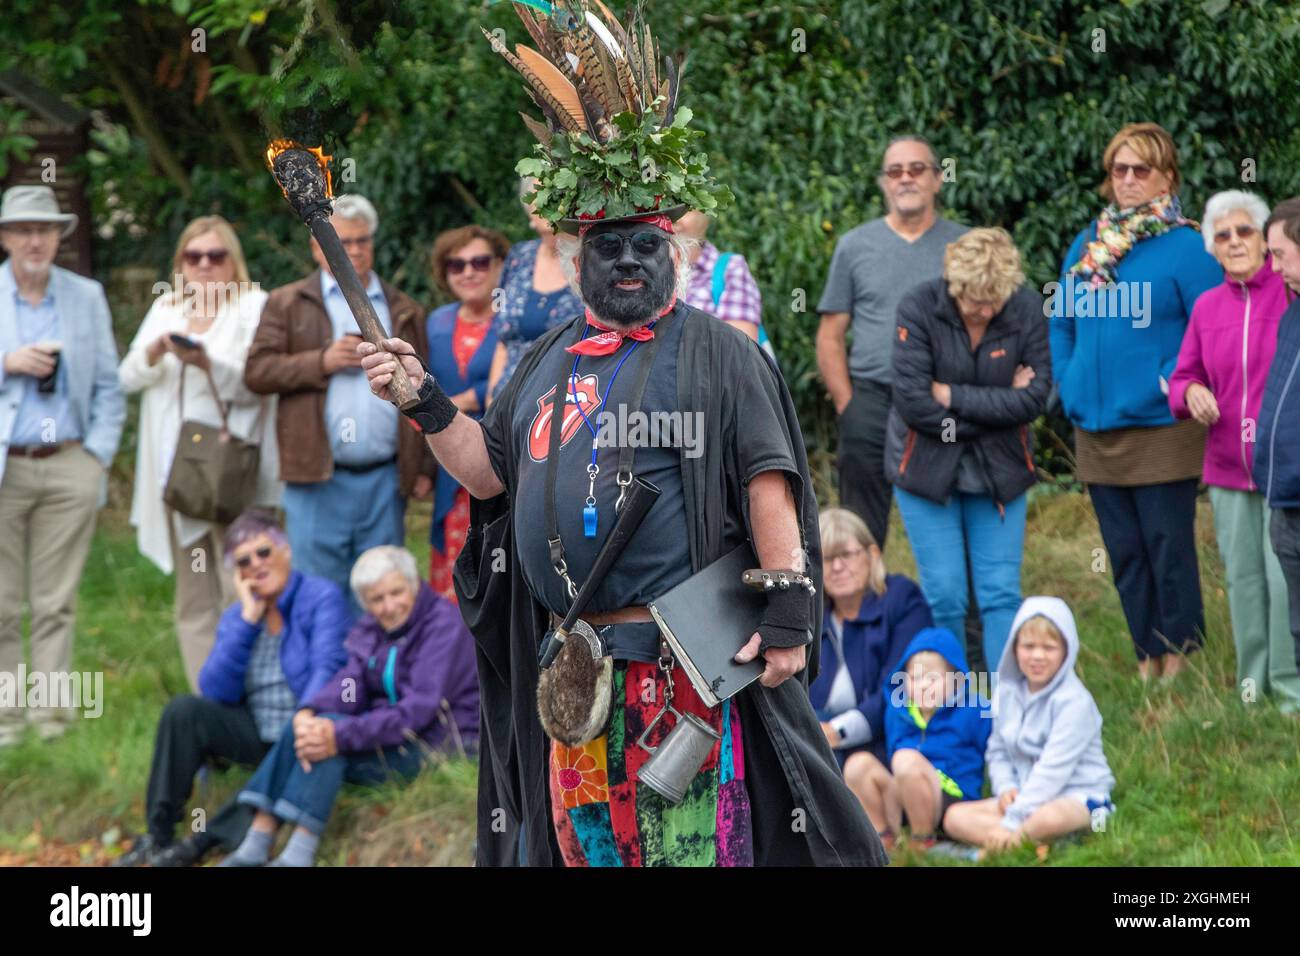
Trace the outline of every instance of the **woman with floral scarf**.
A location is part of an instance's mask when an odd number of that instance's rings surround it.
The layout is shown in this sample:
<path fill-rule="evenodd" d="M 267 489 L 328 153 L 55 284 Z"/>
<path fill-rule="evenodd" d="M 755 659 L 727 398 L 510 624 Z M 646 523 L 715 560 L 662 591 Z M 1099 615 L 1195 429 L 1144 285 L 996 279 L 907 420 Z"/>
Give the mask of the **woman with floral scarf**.
<path fill-rule="evenodd" d="M 1099 190 L 1109 204 L 1073 242 L 1063 263 L 1060 287 L 1051 298 L 1051 358 L 1064 410 L 1075 427 L 1076 475 L 1088 488 L 1136 651 L 1140 678 L 1173 677 L 1183 666 L 1183 656 L 1203 641 L 1204 617 L 1194 539 L 1195 505 L 1205 440 L 1205 427 L 1194 420 L 1175 422 L 1168 405 L 1169 383 L 1194 303 L 1200 294 L 1221 282 L 1221 269 L 1205 250 L 1198 224 L 1182 216 L 1178 195 L 1181 182 L 1174 143 L 1168 132 L 1155 123 L 1127 124 L 1113 137 L 1102 156 L 1106 177 Z"/>

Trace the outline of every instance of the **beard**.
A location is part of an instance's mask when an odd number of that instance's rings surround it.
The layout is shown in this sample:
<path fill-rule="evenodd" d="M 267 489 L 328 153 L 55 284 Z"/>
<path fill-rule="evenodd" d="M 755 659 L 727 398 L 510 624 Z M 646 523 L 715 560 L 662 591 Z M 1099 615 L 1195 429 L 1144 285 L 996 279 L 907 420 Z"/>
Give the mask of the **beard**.
<path fill-rule="evenodd" d="M 596 317 L 612 328 L 625 329 L 637 328 L 654 319 L 670 303 L 675 287 L 675 276 L 672 272 L 656 275 L 643 273 L 637 277 L 645 284 L 638 290 L 625 290 L 617 288 L 618 277 L 596 279 L 585 276 L 581 286 L 584 301 Z"/>

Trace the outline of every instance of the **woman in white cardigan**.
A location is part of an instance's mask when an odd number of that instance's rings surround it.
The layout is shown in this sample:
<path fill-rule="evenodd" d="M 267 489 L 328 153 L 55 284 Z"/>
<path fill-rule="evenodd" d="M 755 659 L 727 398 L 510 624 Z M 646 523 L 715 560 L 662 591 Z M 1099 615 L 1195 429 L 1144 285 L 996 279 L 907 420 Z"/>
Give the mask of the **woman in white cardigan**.
<path fill-rule="evenodd" d="M 254 503 L 273 506 L 279 503 L 278 456 L 275 441 L 275 396 L 263 398 L 248 391 L 243 382 L 244 363 L 268 295 L 250 281 L 241 247 L 232 227 L 218 215 L 194 219 L 182 232 L 173 259 L 174 284 L 153 303 L 118 370 L 125 392 L 142 392 L 131 519 L 141 553 L 166 573 L 175 573 L 175 623 L 189 685 L 197 692 L 198 674 L 214 642 L 216 626 L 224 609 L 237 600 L 232 581 L 223 569 L 220 548 L 224 527 L 173 512 L 162 499 L 182 422 L 180 390 L 184 374 L 183 418 L 220 427 L 221 417 L 204 369 L 209 370 L 223 403 L 227 404 L 231 434 L 261 446 L 260 478 Z M 172 336 L 190 340 L 196 347 L 179 344 Z"/>

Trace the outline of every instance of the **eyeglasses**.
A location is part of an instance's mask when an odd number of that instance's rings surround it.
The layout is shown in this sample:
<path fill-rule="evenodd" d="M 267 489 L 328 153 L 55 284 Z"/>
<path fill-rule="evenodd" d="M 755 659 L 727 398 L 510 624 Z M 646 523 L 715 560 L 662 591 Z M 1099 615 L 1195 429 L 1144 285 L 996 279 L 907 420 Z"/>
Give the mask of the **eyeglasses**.
<path fill-rule="evenodd" d="M 467 259 L 456 257 L 451 257 L 445 260 L 446 270 L 449 275 L 460 275 L 467 266 L 478 272 L 487 272 L 496 256 L 491 255 L 479 255 Z"/>
<path fill-rule="evenodd" d="M 340 239 L 341 244 L 347 249 L 357 248 L 360 249 L 370 246 L 373 240 L 373 235 L 366 236 L 350 239 Z"/>
<path fill-rule="evenodd" d="M 219 265 L 225 261 L 230 254 L 226 249 L 214 249 L 210 250 L 186 250 L 181 254 L 185 263 L 192 266 L 198 266 L 205 258 L 213 265 Z"/>
<path fill-rule="evenodd" d="M 251 554 L 245 554 L 235 559 L 236 566 L 242 569 L 246 569 L 252 565 L 254 554 L 259 560 L 266 561 L 271 555 L 273 550 L 271 546 L 263 546 L 258 548 Z"/>
<path fill-rule="evenodd" d="M 849 550 L 826 556 L 826 564 L 831 565 L 838 561 L 846 563 L 851 563 L 866 552 L 864 548 L 858 548 Z"/>
<path fill-rule="evenodd" d="M 621 235 L 616 233 L 606 232 L 587 240 L 585 244 L 596 252 L 602 259 L 613 260 L 619 258 L 626 243 L 630 241 L 633 252 L 642 256 L 651 256 L 657 253 L 666 239 L 662 233 L 642 231 L 629 235 Z"/>
<path fill-rule="evenodd" d="M 1234 231 L 1237 237 L 1241 239 L 1247 239 L 1256 234 L 1258 230 L 1253 225 L 1247 224 L 1238 224 L 1232 229 L 1225 229 L 1216 231 L 1213 236 L 1214 240 L 1216 244 L 1223 244 L 1230 241 Z"/>
<path fill-rule="evenodd" d="M 1151 173 L 1153 168 L 1149 165 L 1141 163 L 1137 164 L 1117 163 L 1112 163 L 1111 172 L 1112 178 L 1123 181 L 1130 170 L 1138 181 L 1145 181 Z"/>
<path fill-rule="evenodd" d="M 3 226 L 3 231 L 10 233 L 22 238 L 36 237 L 45 238 L 59 231 L 59 225 L 55 223 L 21 223 Z"/>
<path fill-rule="evenodd" d="M 893 164 L 882 169 L 882 174 L 891 179 L 898 180 L 907 172 L 913 178 L 919 178 L 926 172 L 933 169 L 937 170 L 937 166 L 918 161 L 907 164 Z"/>

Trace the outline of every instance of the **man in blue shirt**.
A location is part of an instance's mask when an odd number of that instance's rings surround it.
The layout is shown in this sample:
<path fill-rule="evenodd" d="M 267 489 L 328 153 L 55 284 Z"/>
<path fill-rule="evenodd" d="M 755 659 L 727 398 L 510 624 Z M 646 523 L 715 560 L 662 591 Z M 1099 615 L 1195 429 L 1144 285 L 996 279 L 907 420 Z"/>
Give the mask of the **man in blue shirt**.
<path fill-rule="evenodd" d="M 15 186 L 0 199 L 0 244 L 9 258 L 0 269 L 0 673 L 17 675 L 24 663 L 21 619 L 24 602 L 31 611 L 31 675 L 44 674 L 47 688 L 71 669 L 75 596 L 95 526 L 95 514 L 104 497 L 106 473 L 116 451 L 126 410 L 117 377 L 118 356 L 103 286 L 53 265 L 61 239 L 75 230 L 78 216 L 61 213 L 53 190 L 46 186 Z M 75 701 L 27 700 L 28 682 L 19 678 L 16 689 L 30 709 L 0 708 L 0 747 L 18 738 L 25 712 L 45 738 L 60 733 Z"/>
<path fill-rule="evenodd" d="M 277 431 L 287 530 L 296 568 L 337 582 L 346 594 L 350 569 L 362 552 L 377 545 L 404 545 L 405 498 L 427 495 L 432 488 L 433 460 L 418 432 L 401 420 L 395 408 L 372 401 L 356 350 L 361 331 L 315 239 L 311 249 L 319 271 L 270 293 L 244 369 L 246 384 L 256 394 L 278 394 Z M 385 330 L 406 337 L 423 356 L 427 354 L 424 332 L 425 311 L 412 299 L 381 280 L 372 270 L 378 217 L 373 205 L 360 195 L 337 197 L 332 222 Z"/>

